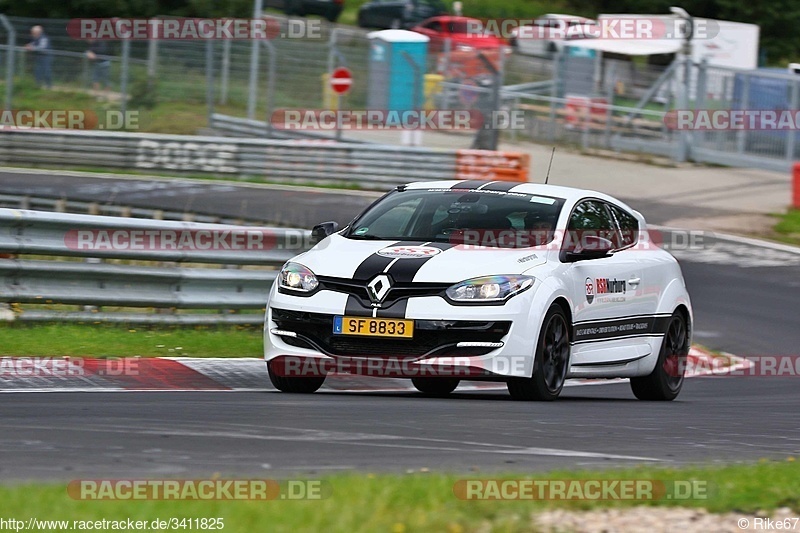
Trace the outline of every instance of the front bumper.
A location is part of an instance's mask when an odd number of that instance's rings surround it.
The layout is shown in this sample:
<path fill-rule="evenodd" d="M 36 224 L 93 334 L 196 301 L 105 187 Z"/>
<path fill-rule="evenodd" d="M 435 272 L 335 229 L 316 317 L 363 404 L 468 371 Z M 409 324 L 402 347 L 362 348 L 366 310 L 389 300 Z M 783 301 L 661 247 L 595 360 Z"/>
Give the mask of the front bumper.
<path fill-rule="evenodd" d="M 346 294 L 324 290 L 305 298 L 279 293 L 273 289 L 265 323 L 265 359 L 286 369 L 288 360 L 295 369 L 298 363 L 311 359 L 315 364 L 307 368 L 327 373 L 333 372 L 389 377 L 445 376 L 452 375 L 464 379 L 504 380 L 510 377 L 526 377 L 532 374 L 533 355 L 540 317 L 534 321 L 530 320 L 532 290 L 511 298 L 505 305 L 477 306 L 452 305 L 443 298 L 434 296 L 409 298 L 404 318 L 415 322 L 414 339 L 394 339 L 333 335 L 333 316 L 345 314 Z"/>

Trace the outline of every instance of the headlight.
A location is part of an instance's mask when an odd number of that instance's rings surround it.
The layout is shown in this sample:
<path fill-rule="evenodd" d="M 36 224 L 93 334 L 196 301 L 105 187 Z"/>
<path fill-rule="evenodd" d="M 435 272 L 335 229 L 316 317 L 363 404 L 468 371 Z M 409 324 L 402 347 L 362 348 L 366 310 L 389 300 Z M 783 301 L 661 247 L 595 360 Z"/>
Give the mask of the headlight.
<path fill-rule="evenodd" d="M 285 264 L 280 273 L 278 278 L 279 284 L 279 288 L 301 292 L 310 292 L 316 289 L 318 285 L 318 281 L 314 273 L 306 267 L 298 263 L 289 262 Z"/>
<path fill-rule="evenodd" d="M 473 46 L 460 44 L 456 46 L 456 50 L 458 51 L 465 52 L 472 52 L 476 50 Z"/>
<path fill-rule="evenodd" d="M 527 289 L 533 285 L 534 277 L 519 275 L 500 275 L 498 276 L 488 276 L 466 280 L 451 286 L 446 290 L 446 294 L 449 299 L 456 302 L 482 303 L 489 302 L 502 302 Z"/>

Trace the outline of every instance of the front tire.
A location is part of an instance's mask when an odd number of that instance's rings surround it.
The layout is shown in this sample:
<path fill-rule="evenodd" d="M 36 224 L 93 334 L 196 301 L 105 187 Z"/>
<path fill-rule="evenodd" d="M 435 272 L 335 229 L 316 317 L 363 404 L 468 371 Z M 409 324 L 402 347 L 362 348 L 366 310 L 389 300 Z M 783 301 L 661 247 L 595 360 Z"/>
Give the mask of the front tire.
<path fill-rule="evenodd" d="M 270 360 L 267 364 L 269 377 L 271 382 L 275 388 L 282 392 L 288 393 L 309 394 L 316 392 L 323 384 L 325 380 L 326 376 L 302 377 L 289 377 L 278 375 L 273 368 L 272 362 Z"/>
<path fill-rule="evenodd" d="M 426 395 L 440 397 L 447 396 L 456 389 L 460 381 L 458 378 L 412 378 L 412 383 L 416 389 Z"/>
<path fill-rule="evenodd" d="M 510 378 L 507 384 L 509 392 L 514 400 L 531 401 L 554 401 L 562 391 L 568 370 L 570 353 L 569 326 L 564 312 L 558 304 L 553 304 L 545 315 L 536 348 L 533 375 L 529 378 Z"/>
<path fill-rule="evenodd" d="M 631 378 L 630 383 L 633 393 L 639 400 L 650 401 L 672 401 L 677 397 L 683 385 L 686 359 L 689 352 L 689 338 L 686 320 L 682 313 L 676 311 L 672 316 L 664 338 L 656 365 L 652 373 L 647 376 Z"/>

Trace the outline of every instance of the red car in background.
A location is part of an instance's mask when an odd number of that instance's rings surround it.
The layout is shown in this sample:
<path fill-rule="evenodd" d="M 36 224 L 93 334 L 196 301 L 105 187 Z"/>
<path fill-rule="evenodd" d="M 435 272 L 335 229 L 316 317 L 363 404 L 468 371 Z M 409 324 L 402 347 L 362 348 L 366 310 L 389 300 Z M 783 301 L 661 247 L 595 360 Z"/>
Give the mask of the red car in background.
<path fill-rule="evenodd" d="M 483 24 L 480 20 L 472 18 L 459 16 L 437 16 L 426 20 L 415 26 L 411 30 L 430 37 L 429 52 L 433 54 L 442 54 L 438 62 L 440 74 L 444 74 L 448 78 L 455 78 L 459 79 L 480 77 L 491 73 L 484 62 L 480 59 L 479 54 L 483 54 L 497 69 L 500 54 L 511 54 L 511 48 L 505 40 L 497 36 L 485 32 Z M 448 57 L 444 57 L 445 43 L 450 39 L 450 52 Z"/>
<path fill-rule="evenodd" d="M 459 16 L 436 16 L 428 19 L 415 26 L 410 30 L 427 35 L 430 39 L 430 51 L 436 53 L 441 52 L 444 48 L 446 39 L 451 39 L 451 51 L 468 51 L 502 49 L 509 44 L 503 39 L 485 33 L 483 23 L 477 19 Z"/>

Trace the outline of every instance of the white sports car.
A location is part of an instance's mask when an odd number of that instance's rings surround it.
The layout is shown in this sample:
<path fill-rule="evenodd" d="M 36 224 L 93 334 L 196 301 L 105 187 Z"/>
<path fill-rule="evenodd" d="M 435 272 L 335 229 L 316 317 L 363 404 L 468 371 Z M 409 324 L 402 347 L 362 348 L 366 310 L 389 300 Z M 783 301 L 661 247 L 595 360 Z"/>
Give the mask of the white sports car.
<path fill-rule="evenodd" d="M 320 242 L 285 264 L 271 290 L 265 325 L 265 357 L 273 385 L 285 392 L 315 392 L 327 377 L 354 374 L 411 378 L 416 389 L 433 396 L 452 393 L 462 379 L 505 382 L 514 400 L 554 400 L 568 378 L 629 378 L 635 397 L 645 400 L 672 400 L 679 394 L 691 338 L 692 308 L 680 267 L 670 254 L 652 243 L 642 216 L 615 198 L 596 192 L 549 185 L 469 180 L 412 183 L 389 192 L 340 231 L 333 221 L 316 226 L 311 234 Z"/>

